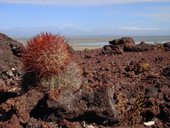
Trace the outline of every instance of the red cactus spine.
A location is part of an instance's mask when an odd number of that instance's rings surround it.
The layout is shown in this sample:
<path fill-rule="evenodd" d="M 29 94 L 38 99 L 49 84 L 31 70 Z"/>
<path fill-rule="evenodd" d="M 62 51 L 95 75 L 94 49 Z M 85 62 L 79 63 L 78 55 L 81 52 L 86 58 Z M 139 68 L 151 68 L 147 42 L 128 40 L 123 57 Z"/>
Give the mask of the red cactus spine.
<path fill-rule="evenodd" d="M 28 41 L 26 46 L 22 55 L 22 59 L 25 66 L 24 69 L 25 67 L 26 72 L 34 72 L 40 77 L 55 75 L 59 74 L 66 66 L 69 62 L 71 58 L 72 55 L 70 51 L 69 50 L 69 46 L 67 43 L 67 42 L 64 37 L 58 35 L 54 35 L 46 32 L 47 33 L 42 33 L 36 36 Z"/>

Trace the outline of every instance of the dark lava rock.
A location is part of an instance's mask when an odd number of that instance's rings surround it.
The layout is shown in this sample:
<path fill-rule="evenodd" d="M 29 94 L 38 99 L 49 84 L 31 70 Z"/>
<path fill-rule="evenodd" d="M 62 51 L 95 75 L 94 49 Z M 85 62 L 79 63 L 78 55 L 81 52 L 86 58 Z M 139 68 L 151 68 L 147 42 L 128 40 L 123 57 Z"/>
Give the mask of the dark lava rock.
<path fill-rule="evenodd" d="M 170 51 L 170 42 L 166 42 L 168 43 L 164 43 L 163 45 L 167 51 Z"/>
<path fill-rule="evenodd" d="M 19 57 L 20 57 L 22 50 L 20 49 L 23 49 L 23 45 L 20 43 L 12 39 L 4 34 L 0 33 L 0 65 L 0 79 L 5 81 L 6 85 L 10 86 L 14 86 L 13 87 L 18 84 L 19 80 L 20 78 L 21 80 L 22 67 L 22 63 Z"/>
<path fill-rule="evenodd" d="M 105 48 L 106 46 L 105 46 L 103 51 L 105 52 L 102 52 L 107 54 L 110 53 L 119 54 L 123 52 L 121 51 L 128 52 L 139 52 L 153 50 L 165 50 L 163 49 L 169 50 L 169 44 L 167 43 L 163 44 L 165 45 L 159 44 L 148 44 L 143 41 L 140 44 L 136 45 L 135 44 L 135 40 L 134 42 L 133 38 L 129 37 L 122 37 L 124 38 L 117 39 L 110 41 L 109 42 L 110 45 L 107 46 L 107 49 Z M 108 47 L 109 47 L 111 48 L 108 49 Z"/>
<path fill-rule="evenodd" d="M 122 47 L 115 45 L 105 45 L 103 48 L 103 49 L 102 53 L 105 54 L 123 54 L 124 51 L 123 51 Z"/>
<path fill-rule="evenodd" d="M 50 108 L 56 116 L 56 118 L 61 117 L 67 119 L 69 119 L 71 121 L 82 121 L 84 120 L 89 122 L 92 123 L 97 122 L 95 123 L 103 125 L 105 121 L 108 121 L 114 123 L 118 121 L 119 119 L 118 111 L 117 111 L 115 107 L 115 103 L 113 99 L 114 91 L 115 90 L 111 87 L 105 86 L 103 84 L 103 87 L 98 86 L 95 88 L 85 88 L 78 91 L 77 93 L 73 94 L 73 93 L 69 91 L 67 92 L 62 92 L 61 90 L 60 94 L 54 97 L 56 94 L 52 94 L 51 93 L 49 98 L 47 101 L 48 108 Z M 49 115 L 48 119 L 53 118 L 53 115 L 51 118 Z M 55 91 L 51 91 L 53 92 L 55 93 Z M 51 95 L 52 95 L 54 96 L 51 97 Z"/>
<path fill-rule="evenodd" d="M 161 73 L 165 76 L 170 77 L 170 67 L 166 67 L 168 68 L 163 69 L 163 73 Z"/>
<path fill-rule="evenodd" d="M 106 45 L 103 47 L 102 54 L 111 54 L 109 55 L 114 54 L 123 54 L 124 51 L 132 51 L 131 48 L 132 50 L 135 46 L 135 40 L 134 42 L 133 38 L 129 37 L 124 37 L 119 39 L 115 39 L 111 41 L 109 41 L 109 44 L 111 45 Z"/>
<path fill-rule="evenodd" d="M 12 115 L 11 119 L 3 122 L 0 122 L 0 127 L 3 128 L 20 128 L 19 120 L 18 119 L 16 115 L 14 115 L 16 114 Z"/>
<path fill-rule="evenodd" d="M 144 51 L 153 50 L 155 49 L 155 45 L 152 44 L 148 44 L 142 41 L 141 43 L 130 49 L 129 50 L 129 51 L 140 52 Z"/>
<path fill-rule="evenodd" d="M 5 103 L 1 104 L 0 107 L 1 112 L 0 112 L 2 116 L 0 120 L 1 121 L 9 119 L 7 118 L 11 119 L 13 115 L 16 115 L 18 119 L 19 122 L 23 124 L 28 123 L 28 122 L 30 118 L 30 114 L 31 110 L 35 107 L 40 99 L 42 99 L 43 95 L 35 90 L 31 90 L 27 92 L 27 93 L 17 97 L 8 99 Z"/>
<path fill-rule="evenodd" d="M 20 43 L 16 41 L 1 33 L 0 34 L 0 61 L 1 59 L 0 64 L 0 71 L 6 71 L 11 69 L 12 68 L 20 69 L 22 64 L 18 57 L 19 55 L 20 57 L 20 54 L 22 50 L 21 50 L 23 47 L 24 46 Z"/>
<path fill-rule="evenodd" d="M 125 51 L 126 51 L 131 48 L 135 46 L 135 40 L 134 42 L 133 38 L 129 37 L 122 37 L 124 38 L 117 39 L 110 41 L 109 40 L 109 44 L 114 45 L 121 45 Z"/>

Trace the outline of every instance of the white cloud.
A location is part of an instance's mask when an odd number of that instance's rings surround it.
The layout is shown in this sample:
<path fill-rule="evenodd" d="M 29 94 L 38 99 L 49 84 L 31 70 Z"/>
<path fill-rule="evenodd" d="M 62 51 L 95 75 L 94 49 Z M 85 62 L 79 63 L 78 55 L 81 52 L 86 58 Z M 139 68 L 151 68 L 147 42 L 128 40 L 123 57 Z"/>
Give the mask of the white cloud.
<path fill-rule="evenodd" d="M 169 0 L 0 0 L 0 3 L 19 3 L 34 4 L 49 4 L 54 5 L 52 4 L 59 5 L 97 5 L 110 4 L 125 3 L 131 3 L 146 2 L 170 2 Z"/>
<path fill-rule="evenodd" d="M 119 29 L 124 30 L 137 31 L 156 31 L 160 29 L 158 28 L 150 28 L 136 27 L 123 27 Z"/>

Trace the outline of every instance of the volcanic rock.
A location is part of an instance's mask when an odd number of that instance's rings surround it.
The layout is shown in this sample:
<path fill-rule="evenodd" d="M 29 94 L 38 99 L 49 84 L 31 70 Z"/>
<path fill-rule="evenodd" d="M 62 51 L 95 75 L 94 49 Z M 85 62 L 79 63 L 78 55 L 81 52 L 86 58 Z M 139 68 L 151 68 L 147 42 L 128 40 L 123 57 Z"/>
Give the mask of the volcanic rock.
<path fill-rule="evenodd" d="M 166 42 L 168 43 L 164 43 L 164 45 L 163 45 L 167 51 L 170 51 L 170 42 Z"/>
<path fill-rule="evenodd" d="M 134 42 L 133 38 L 129 37 L 122 37 L 124 38 L 117 39 L 110 41 L 109 40 L 109 44 L 114 45 L 118 45 L 122 46 L 125 51 L 135 46 L 135 40 Z"/>
<path fill-rule="evenodd" d="M 12 85 L 13 87 L 17 86 L 17 85 L 21 78 L 22 68 L 22 62 L 21 62 L 19 57 L 21 53 L 23 46 L 22 44 L 12 39 L 4 34 L 0 33 L 0 65 L 0 79 L 5 81 L 3 82 L 5 82 L 7 86 L 11 86 Z"/>
<path fill-rule="evenodd" d="M 155 45 L 152 44 L 148 44 L 142 41 L 141 43 L 130 49 L 129 50 L 129 51 L 140 52 L 144 51 L 153 50 L 155 49 Z"/>
<path fill-rule="evenodd" d="M 133 39 L 134 38 L 128 37 L 124 37 L 119 39 L 115 39 L 111 41 L 109 41 L 109 44 L 111 45 L 106 45 L 103 47 L 102 54 L 123 54 L 124 51 L 129 51 L 133 48 L 135 47 L 135 43 Z"/>
<path fill-rule="evenodd" d="M 170 61 L 169 60 L 170 52 L 168 51 L 157 49 L 158 45 L 151 45 L 149 46 L 143 42 L 135 47 L 134 42 L 130 39 L 125 38 L 123 39 L 118 39 L 114 41 L 109 45 L 99 49 L 84 51 L 75 51 L 75 56 L 79 60 L 78 64 L 82 69 L 83 80 L 81 86 L 75 90 L 71 88 L 51 88 L 48 90 L 43 90 L 41 84 L 37 85 L 37 77 L 33 78 L 35 74 L 29 73 L 22 78 L 22 85 L 27 87 L 27 89 L 21 88 L 20 83 L 12 84 L 17 79 L 21 78 L 18 71 L 22 70 L 22 64 L 19 59 L 19 57 L 14 54 L 9 43 L 12 39 L 2 34 L 0 35 L 0 50 L 1 54 L 0 69 L 1 73 L 0 78 L 0 128 L 10 128 L 14 127 L 19 128 L 33 128 L 31 127 L 40 128 L 52 128 L 56 127 L 79 128 L 112 128 L 129 128 L 133 127 L 146 128 L 145 124 L 152 121 L 156 122 L 151 127 L 163 128 L 161 127 L 170 128 L 170 110 L 169 112 L 170 104 L 170 81 L 169 77 Z M 164 47 L 168 47 L 165 43 Z M 71 74 L 69 78 L 71 79 Z"/>
<path fill-rule="evenodd" d="M 48 107 L 54 111 L 55 115 L 60 116 L 58 117 L 66 118 L 70 120 L 81 120 L 81 117 L 85 119 L 90 120 L 91 116 L 101 119 L 101 123 L 108 119 L 113 122 L 115 122 L 119 120 L 119 118 L 118 111 L 116 110 L 114 101 L 111 99 L 113 99 L 114 91 L 115 90 L 110 87 L 106 87 L 108 86 L 103 87 L 97 86 L 96 88 L 92 89 L 93 88 L 85 89 L 85 88 L 80 90 L 79 92 L 73 94 L 73 93 L 69 91 L 65 92 L 61 91 L 59 96 L 56 97 L 58 98 L 54 98 L 54 99 L 50 97 L 47 101 Z M 50 91 L 50 95 L 52 95 L 52 91 Z M 95 121 L 95 119 L 93 119 L 91 120 Z M 62 111 L 59 109 L 62 108 Z M 82 116 L 84 115 L 85 117 Z"/>

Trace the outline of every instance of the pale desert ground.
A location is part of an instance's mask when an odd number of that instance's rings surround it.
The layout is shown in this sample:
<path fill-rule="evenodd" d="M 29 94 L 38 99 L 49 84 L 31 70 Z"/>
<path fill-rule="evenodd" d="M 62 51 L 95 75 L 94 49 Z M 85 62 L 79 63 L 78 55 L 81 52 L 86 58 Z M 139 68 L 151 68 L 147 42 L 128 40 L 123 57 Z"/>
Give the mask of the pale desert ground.
<path fill-rule="evenodd" d="M 66 40 L 68 40 L 68 42 L 75 50 L 94 49 L 103 47 L 103 46 L 108 44 L 108 42 L 114 39 L 120 38 L 122 36 L 65 36 Z M 169 41 L 170 40 L 170 36 L 133 36 L 134 41 L 135 39 L 136 44 L 140 43 L 141 41 L 145 41 L 144 42 L 153 44 L 154 43 L 164 43 Z M 26 44 L 27 40 L 29 40 L 29 38 L 22 37 L 24 38 L 15 38 L 15 39 L 24 44 Z"/>
<path fill-rule="evenodd" d="M 94 49 L 99 48 L 105 45 L 106 44 L 108 44 L 108 41 L 113 40 L 113 37 L 109 36 L 100 36 L 102 37 L 96 36 L 66 36 L 67 37 L 65 37 L 67 41 L 68 39 L 68 43 L 71 44 L 69 45 L 73 47 L 73 49 L 78 50 L 90 49 Z M 24 44 L 26 44 L 27 40 L 29 40 L 29 38 L 15 38 L 15 39 Z"/>

